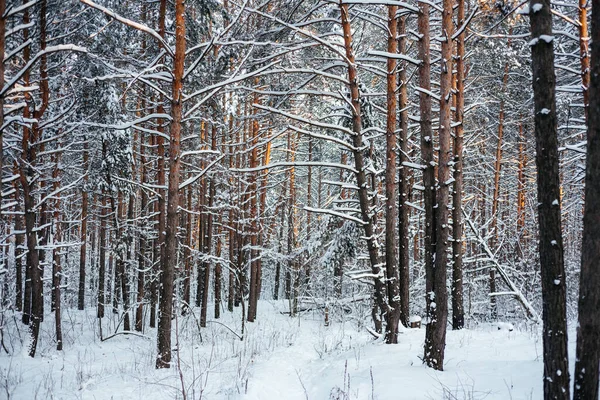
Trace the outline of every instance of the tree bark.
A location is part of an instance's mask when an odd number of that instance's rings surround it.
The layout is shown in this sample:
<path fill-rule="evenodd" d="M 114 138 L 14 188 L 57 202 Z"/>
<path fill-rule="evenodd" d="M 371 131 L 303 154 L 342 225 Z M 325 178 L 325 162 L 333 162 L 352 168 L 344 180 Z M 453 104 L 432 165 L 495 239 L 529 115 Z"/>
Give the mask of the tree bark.
<path fill-rule="evenodd" d="M 534 96 L 534 119 L 535 125 L 538 204 L 539 244 L 541 271 L 543 314 L 544 396 L 547 399 L 569 399 L 569 375 L 567 349 L 566 302 L 566 290 L 561 223 L 560 188 L 557 125 L 555 90 L 556 79 L 553 67 L 554 59 L 551 4 L 549 0 L 530 0 L 530 10 L 540 9 L 530 13 L 532 43 L 532 76 Z"/>
<path fill-rule="evenodd" d="M 580 277 L 576 356 L 574 383 L 574 400 L 597 400 L 599 391 L 600 339 L 600 270 L 598 263 L 600 256 L 600 183 L 597 179 L 600 175 L 600 20 L 600 0 L 593 0 L 592 9 L 597 12 L 592 13 L 591 78 L 589 90 L 589 104 L 587 142 L 585 190 L 585 205 L 583 223 L 582 259 Z"/>
<path fill-rule="evenodd" d="M 438 188 L 436 192 L 436 248 L 433 275 L 433 298 L 430 304 L 430 310 L 427 328 L 431 331 L 429 346 L 425 354 L 425 360 L 428 366 L 437 370 L 443 370 L 446 340 L 447 304 L 446 271 L 448 262 L 449 238 L 449 206 L 450 166 L 452 158 L 452 152 L 450 144 L 451 136 L 452 74 L 453 69 L 452 56 L 452 45 L 453 24 L 452 20 L 453 6 L 453 0 L 443 0 L 442 33 L 443 40 L 441 46 L 440 107 L 439 145 L 438 168 Z"/>
<path fill-rule="evenodd" d="M 399 93 L 398 94 L 398 105 L 400 118 L 399 157 L 399 217 L 398 221 L 399 231 L 399 257 L 398 261 L 399 279 L 400 311 L 400 321 L 405 327 L 409 327 L 410 297 L 409 289 L 410 285 L 410 260 L 409 237 L 410 215 L 410 207 L 406 204 L 409 200 L 411 187 L 410 178 L 411 174 L 408 168 L 404 166 L 404 163 L 409 161 L 408 152 L 408 141 L 409 111 L 408 89 L 407 62 L 401 61 L 398 76 Z M 398 18 L 398 54 L 406 54 L 407 50 L 406 25 L 406 16 L 403 15 Z"/>
<path fill-rule="evenodd" d="M 169 368 L 171 360 L 171 321 L 173 306 L 173 287 L 175 267 L 177 260 L 177 211 L 179 203 L 179 180 L 181 162 L 180 155 L 180 144 L 183 96 L 182 92 L 186 42 L 185 33 L 185 22 L 184 15 L 185 9 L 184 0 L 176 0 L 175 7 L 175 54 L 173 72 L 170 133 L 170 144 L 169 153 L 170 157 L 165 245 L 165 255 L 162 265 L 160 311 L 158 330 L 158 348 L 156 368 Z"/>
<path fill-rule="evenodd" d="M 86 261 L 87 239 L 87 228 L 88 206 L 88 194 L 85 185 L 87 182 L 87 175 L 84 179 L 84 185 L 82 189 L 81 229 L 80 234 L 81 245 L 80 248 L 79 271 L 78 303 L 78 310 L 84 310 L 85 306 L 85 296 L 86 274 Z M 83 163 L 84 173 L 87 173 L 88 159 L 88 143 L 85 139 L 83 147 Z"/>
<path fill-rule="evenodd" d="M 385 287 L 383 281 L 383 272 L 380 267 L 378 248 L 373 220 L 374 216 L 371 212 L 371 205 L 369 201 L 367 177 L 365 171 L 365 164 L 362 150 L 363 146 L 362 121 L 358 76 L 353 49 L 353 41 L 348 4 L 340 3 L 341 21 L 344 40 L 344 45 L 348 75 L 351 105 L 353 140 L 353 148 L 355 177 L 358 188 L 358 196 L 363 224 L 363 228 L 366 239 L 371 271 L 374 277 L 374 303 L 384 315 L 389 309 L 385 296 Z M 374 321 L 377 329 L 381 329 L 378 321 Z"/>
<path fill-rule="evenodd" d="M 463 123 L 464 103 L 464 90 L 465 68 L 464 60 L 465 54 L 465 34 L 463 29 L 456 42 L 456 77 L 455 115 L 454 156 L 454 170 L 453 174 L 454 184 L 452 218 L 453 223 L 452 264 L 452 326 L 455 331 L 464 328 L 463 280 L 463 231 L 464 227 L 462 217 L 463 173 L 463 145 L 464 127 Z M 457 19 L 457 26 L 461 27 L 465 21 L 465 0 L 458 0 Z"/>
<path fill-rule="evenodd" d="M 396 90 L 397 86 L 396 59 L 388 56 L 387 61 L 387 108 L 386 131 L 386 151 L 385 192 L 386 197 L 385 210 L 385 247 L 386 281 L 389 310 L 386 314 L 386 343 L 393 344 L 398 343 L 398 327 L 401 313 L 399 291 L 399 277 L 396 252 L 397 252 L 396 224 L 397 212 L 396 165 L 397 138 L 396 134 L 397 110 L 397 101 Z M 388 6 L 388 34 L 387 53 L 396 54 L 398 45 L 397 32 L 398 25 L 396 18 L 398 6 Z"/>
<path fill-rule="evenodd" d="M 106 262 L 106 221 L 107 217 L 106 212 L 106 198 L 104 194 L 102 194 L 100 221 L 99 248 L 99 258 L 98 281 L 97 317 L 98 318 L 103 318 L 105 313 L 105 303 L 106 299 L 105 288 Z"/>
<path fill-rule="evenodd" d="M 433 151 L 432 109 L 431 98 L 427 93 L 431 90 L 430 69 L 430 43 L 429 20 L 429 5 L 425 3 L 419 3 L 418 28 L 420 39 L 418 45 L 418 50 L 420 63 L 419 68 L 419 87 L 424 90 L 419 93 L 421 143 L 421 153 L 423 168 L 424 203 L 425 215 L 424 225 L 425 225 L 423 240 L 424 246 L 424 256 L 426 285 L 426 317 L 427 323 L 424 350 L 424 361 L 432 360 L 432 348 L 434 344 L 433 331 L 430 326 L 429 322 L 433 317 L 432 305 L 434 297 L 434 273 L 433 256 L 435 252 L 435 211 L 434 206 L 435 196 L 435 175 Z"/>

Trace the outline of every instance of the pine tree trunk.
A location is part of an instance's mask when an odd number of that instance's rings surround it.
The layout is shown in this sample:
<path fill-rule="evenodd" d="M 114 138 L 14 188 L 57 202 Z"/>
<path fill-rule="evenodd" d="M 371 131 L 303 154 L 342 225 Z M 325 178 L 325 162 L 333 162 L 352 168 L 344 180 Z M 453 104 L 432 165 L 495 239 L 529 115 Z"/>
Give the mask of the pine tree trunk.
<path fill-rule="evenodd" d="M 97 317 L 98 318 L 103 318 L 105 314 L 105 303 L 106 299 L 105 286 L 106 264 L 106 222 L 107 217 L 106 208 L 107 208 L 106 201 L 106 197 L 103 193 L 102 196 L 100 222 L 99 247 L 99 258 L 98 281 Z"/>
<path fill-rule="evenodd" d="M 401 313 L 399 291 L 399 278 L 397 258 L 396 254 L 398 245 L 396 235 L 397 201 L 396 178 L 396 162 L 397 138 L 396 134 L 397 106 L 396 87 L 397 89 L 396 59 L 388 56 L 387 61 L 387 108 L 386 131 L 386 153 L 385 192 L 386 199 L 385 208 L 385 251 L 386 281 L 388 300 L 390 310 L 386 315 L 386 343 L 393 344 L 398 342 L 398 327 Z M 396 14 L 398 10 L 398 6 L 388 6 L 388 36 L 387 53 L 396 54 L 398 45 Z"/>
<path fill-rule="evenodd" d="M 348 4 L 340 3 L 341 19 L 343 33 L 350 94 L 352 119 L 353 145 L 354 164 L 356 183 L 358 187 L 358 196 L 363 224 L 364 234 L 366 238 L 371 272 L 375 277 L 374 282 L 374 303 L 380 310 L 382 314 L 390 310 L 385 298 L 385 285 L 380 277 L 382 272 L 380 266 L 378 250 L 379 245 L 377 242 L 369 198 L 367 177 L 365 173 L 365 165 L 362 151 L 363 145 L 362 122 L 358 76 L 353 49 L 353 43 Z M 381 330 L 380 323 L 375 319 L 376 330 Z"/>
<path fill-rule="evenodd" d="M 453 24 L 452 20 L 453 4 L 452 0 L 444 0 L 442 18 L 442 37 L 445 38 L 441 45 L 440 110 L 438 173 L 438 189 L 436 193 L 436 216 L 435 220 L 436 242 L 436 247 L 433 277 L 433 298 L 430 304 L 430 318 L 427 327 L 431 332 L 431 341 L 425 355 L 425 360 L 428 366 L 437 370 L 443 370 L 446 340 L 447 304 L 446 272 L 448 263 L 449 237 L 449 206 L 450 164 L 452 160 L 452 152 L 450 144 L 451 138 L 452 73 L 453 69 L 452 54 L 452 45 Z"/>
<path fill-rule="evenodd" d="M 435 172 L 433 164 L 433 141 L 431 97 L 426 93 L 431 90 L 430 71 L 430 43 L 429 20 L 429 5 L 425 3 L 419 3 L 418 30 L 420 37 L 418 49 L 420 63 L 419 68 L 419 86 L 424 90 L 419 93 L 421 144 L 421 153 L 423 168 L 423 185 L 425 189 L 423 193 L 425 214 L 425 226 L 423 239 L 424 247 L 426 316 L 427 323 L 424 350 L 424 361 L 433 360 L 433 350 L 434 340 L 430 322 L 433 318 L 432 304 L 434 299 L 434 267 L 433 263 L 435 251 L 435 211 L 434 206 L 435 196 Z"/>
<path fill-rule="evenodd" d="M 401 61 L 398 76 L 399 91 L 398 96 L 398 105 L 400 118 L 399 157 L 399 208 L 398 224 L 399 230 L 399 256 L 398 260 L 399 280 L 400 310 L 400 321 L 405 327 L 409 327 L 410 297 L 409 293 L 410 281 L 410 260 L 409 237 L 410 215 L 410 207 L 406 204 L 409 200 L 410 192 L 412 185 L 410 182 L 410 172 L 408 168 L 404 166 L 404 163 L 409 161 L 408 154 L 408 135 L 409 117 L 408 108 L 409 102 L 408 98 L 407 65 L 406 61 Z M 407 50 L 406 25 L 406 15 L 398 18 L 397 26 L 398 40 L 398 54 L 406 54 Z"/>
<path fill-rule="evenodd" d="M 569 399 L 569 375 L 567 349 L 566 302 L 566 289 L 561 222 L 560 187 L 556 106 L 555 91 L 556 79 L 553 67 L 554 59 L 551 4 L 549 0 L 531 0 L 529 10 L 541 8 L 530 14 L 532 43 L 532 76 L 534 96 L 534 109 L 538 200 L 539 247 L 541 270 L 543 319 L 544 399 Z"/>
<path fill-rule="evenodd" d="M 169 159 L 169 177 L 164 260 L 162 262 L 160 310 L 158 329 L 158 348 L 156 368 L 169 368 L 171 360 L 171 321 L 173 309 L 174 275 L 177 258 L 177 211 L 179 204 L 179 184 L 181 160 L 180 155 L 180 144 L 183 96 L 182 92 L 186 42 L 185 33 L 185 21 L 184 17 L 185 9 L 184 0 L 176 0 L 175 7 L 175 54 L 173 72 L 171 112 Z"/>
<path fill-rule="evenodd" d="M 55 319 L 56 349 L 60 352 L 63 348 L 63 344 L 61 318 L 61 281 L 62 273 L 60 253 L 60 248 L 55 246 L 61 242 L 61 225 L 60 198 L 54 202 L 54 218 L 53 253 L 52 284 L 52 308 L 55 314 Z M 59 153 L 54 153 L 54 168 L 52 176 L 53 180 L 53 192 L 56 193 L 59 187 Z"/>
<path fill-rule="evenodd" d="M 464 127 L 463 123 L 464 103 L 464 90 L 465 68 L 464 60 L 465 54 L 465 34 L 463 29 L 456 42 L 456 76 L 455 116 L 454 155 L 454 170 L 453 174 L 454 184 L 452 218 L 453 223 L 452 264 L 452 329 L 457 330 L 464 328 L 463 279 L 463 234 L 462 205 L 463 183 L 463 145 Z M 457 21 L 457 26 L 461 27 L 465 21 L 465 0 L 458 0 Z"/>
<path fill-rule="evenodd" d="M 23 258 L 25 254 L 23 247 L 24 245 L 23 236 L 24 227 L 23 216 L 18 213 L 21 211 L 20 202 L 20 193 L 17 179 L 13 183 L 13 188 L 15 191 L 15 210 L 16 214 L 14 219 L 15 223 L 14 229 L 15 233 L 15 262 L 16 272 L 15 270 L 16 278 L 15 307 L 17 311 L 23 311 Z M 18 175 L 18 170 L 15 166 L 14 175 Z M 0 13 L 2 6 L 0 3 Z"/>
<path fill-rule="evenodd" d="M 584 219 L 583 224 L 582 261 L 581 265 L 578 316 L 576 357 L 574 383 L 574 400 L 597 400 L 599 391 L 600 341 L 600 270 L 598 263 L 600 256 L 600 183 L 598 179 L 600 175 L 600 15 L 600 0 L 593 0 L 592 9 L 597 12 L 592 14 L 591 73 L 592 78 L 589 89 L 589 106 L 587 140 Z"/>
<path fill-rule="evenodd" d="M 581 76 L 585 117 L 587 122 L 589 118 L 589 105 L 590 97 L 589 93 L 590 83 L 590 65 L 589 42 L 587 15 L 587 10 L 588 0 L 579 0 L 579 35 L 580 57 Z"/>
<path fill-rule="evenodd" d="M 87 175 L 84 179 L 84 186 L 82 192 L 81 227 L 80 236 L 81 244 L 80 248 L 79 271 L 78 303 L 78 310 L 84 310 L 85 306 L 85 296 L 86 274 L 86 261 L 87 239 L 87 229 L 88 207 L 88 194 L 85 185 L 87 182 Z M 88 159 L 88 143 L 85 139 L 83 153 L 83 168 L 87 173 Z"/>

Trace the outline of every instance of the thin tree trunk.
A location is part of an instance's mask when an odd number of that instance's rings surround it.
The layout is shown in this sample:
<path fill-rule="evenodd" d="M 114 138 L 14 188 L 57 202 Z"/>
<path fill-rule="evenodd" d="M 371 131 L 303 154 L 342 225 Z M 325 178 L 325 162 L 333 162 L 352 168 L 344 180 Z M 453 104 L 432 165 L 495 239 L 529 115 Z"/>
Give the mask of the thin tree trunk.
<path fill-rule="evenodd" d="M 163 127 L 165 121 L 160 117 L 157 122 L 160 134 L 156 135 L 157 153 L 158 154 L 157 165 L 158 200 L 156 205 L 157 209 L 158 228 L 157 237 L 157 246 L 155 246 L 154 263 L 154 272 L 151 284 L 151 294 L 150 327 L 155 327 L 157 318 L 156 312 L 159 290 L 162 290 L 162 279 L 161 275 L 165 257 L 166 246 L 165 229 L 166 193 L 164 189 L 166 183 L 165 176 L 165 155 L 164 138 L 161 134 L 165 133 Z M 159 13 L 159 33 L 162 38 L 166 38 L 166 29 L 165 25 L 166 15 L 166 0 L 160 0 Z M 157 110 L 157 114 L 164 114 L 164 99 L 161 94 Z"/>
<path fill-rule="evenodd" d="M 432 109 L 431 98 L 427 93 L 431 90 L 430 71 L 430 43 L 429 20 L 429 5 L 425 3 L 419 3 L 418 30 L 420 37 L 418 49 L 420 63 L 419 68 L 419 85 L 423 91 L 419 92 L 421 147 L 422 164 L 424 165 L 423 174 L 425 220 L 424 221 L 425 226 L 423 239 L 424 247 L 425 281 L 426 317 L 427 323 L 424 350 L 424 360 L 432 360 L 433 332 L 429 323 L 433 318 L 434 268 L 433 262 L 435 251 L 435 214 L 434 210 L 435 192 L 435 176 L 433 150 Z"/>
<path fill-rule="evenodd" d="M 84 186 L 82 190 L 81 228 L 80 235 L 81 244 L 80 248 L 79 271 L 78 303 L 78 310 L 84 310 L 85 306 L 85 296 L 86 274 L 86 261 L 87 239 L 88 197 L 87 189 L 85 185 L 87 182 L 87 173 L 84 179 Z M 88 160 L 88 143 L 85 139 L 83 147 L 83 167 L 85 172 L 87 172 Z"/>
<path fill-rule="evenodd" d="M 404 163 L 409 161 L 408 154 L 408 148 L 409 104 L 408 100 L 407 63 L 401 61 L 398 76 L 399 91 L 398 96 L 398 105 L 400 118 L 399 157 L 399 208 L 399 217 L 398 221 L 399 231 L 399 256 L 398 260 L 399 280 L 400 310 L 400 321 L 405 327 L 409 326 L 409 315 L 410 297 L 409 293 L 410 279 L 409 233 L 410 219 L 410 207 L 406 204 L 409 200 L 411 184 L 410 183 L 410 172 L 408 168 L 404 166 Z M 407 50 L 406 25 L 406 16 L 398 17 L 398 54 L 405 54 Z"/>
<path fill-rule="evenodd" d="M 386 151 L 385 192 L 386 197 L 385 210 L 385 247 L 386 281 L 389 309 L 385 316 L 386 322 L 386 343 L 393 344 L 398 342 L 398 328 L 401 312 L 400 306 L 398 265 L 396 252 L 398 247 L 396 234 L 397 202 L 396 177 L 396 162 L 397 138 L 396 134 L 397 110 L 397 99 L 396 92 L 397 84 L 396 59 L 388 56 L 387 61 L 387 108 L 386 131 Z M 387 52 L 394 55 L 397 51 L 398 45 L 397 32 L 398 24 L 396 20 L 397 6 L 388 6 L 388 35 Z"/>
<path fill-rule="evenodd" d="M 56 245 L 61 243 L 61 223 L 60 202 L 60 198 L 55 201 L 54 208 L 54 227 L 55 231 L 53 237 L 53 258 L 52 281 L 52 290 L 53 296 L 52 308 L 55 314 L 55 321 L 56 347 L 59 352 L 63 349 L 63 344 L 61 320 L 61 279 L 62 273 L 60 253 L 60 249 Z M 53 192 L 57 192 L 59 185 L 59 153 L 54 153 L 54 168 L 52 176 L 53 180 Z"/>
<path fill-rule="evenodd" d="M 600 290 L 600 270 L 598 263 L 600 256 L 600 183 L 597 179 L 600 175 L 600 34 L 600 0 L 593 0 L 592 26 L 591 67 L 592 77 L 589 89 L 589 104 L 586 163 L 585 194 L 585 205 L 583 227 L 582 262 L 581 266 L 578 315 L 576 357 L 574 383 L 574 400 L 597 400 L 599 391 L 600 359 Z"/>
<path fill-rule="evenodd" d="M 106 197 L 103 193 L 102 196 L 100 222 L 99 249 L 99 258 L 98 281 L 97 318 L 103 318 L 105 314 L 105 306 L 106 296 L 105 292 L 106 258 L 106 221 L 107 217 L 106 212 L 107 205 L 106 204 Z"/>
<path fill-rule="evenodd" d="M 587 18 L 587 10 L 588 0 L 579 0 L 579 35 L 580 61 L 581 73 L 584 108 L 586 122 L 589 118 L 589 105 L 590 97 L 589 93 L 590 83 L 590 68 L 589 45 L 588 27 Z"/>
<path fill-rule="evenodd" d="M 463 29 L 456 42 L 456 69 L 455 126 L 453 147 L 454 155 L 454 170 L 453 174 L 454 182 L 452 218 L 453 229 L 452 256 L 452 329 L 457 330 L 464 328 L 463 273 L 463 233 L 464 227 L 462 217 L 463 171 L 463 144 L 464 128 L 463 124 L 464 102 L 464 90 L 465 68 L 464 60 L 465 54 L 465 34 Z M 458 0 L 457 21 L 457 26 L 461 27 L 465 21 L 465 0 Z"/>
<path fill-rule="evenodd" d="M 371 210 L 371 205 L 369 201 L 367 178 L 365 172 L 365 165 L 362 150 L 363 146 L 362 123 L 358 75 L 352 46 L 353 42 L 348 4 L 340 2 L 341 20 L 343 34 L 350 93 L 352 120 L 352 129 L 354 134 L 352 137 L 354 149 L 353 151 L 356 182 L 358 187 L 358 195 L 364 232 L 366 239 L 370 265 L 372 274 L 376 277 L 374 281 L 374 302 L 384 314 L 388 309 L 385 298 L 385 285 L 379 277 L 381 273 L 378 251 L 379 244 L 377 243 Z M 377 331 L 381 331 L 380 323 L 377 319 L 374 321 Z"/>
<path fill-rule="evenodd" d="M 15 191 L 15 225 L 14 229 L 15 233 L 15 245 L 16 289 L 16 293 L 15 306 L 17 311 L 23 311 L 23 258 L 25 254 L 23 247 L 24 243 L 24 237 L 23 233 L 24 229 L 23 215 L 21 215 L 20 198 L 20 193 L 17 179 L 13 183 L 13 188 Z M 15 168 L 14 174 L 18 176 L 18 168 Z M 0 12 L 2 7 L 0 3 Z"/>

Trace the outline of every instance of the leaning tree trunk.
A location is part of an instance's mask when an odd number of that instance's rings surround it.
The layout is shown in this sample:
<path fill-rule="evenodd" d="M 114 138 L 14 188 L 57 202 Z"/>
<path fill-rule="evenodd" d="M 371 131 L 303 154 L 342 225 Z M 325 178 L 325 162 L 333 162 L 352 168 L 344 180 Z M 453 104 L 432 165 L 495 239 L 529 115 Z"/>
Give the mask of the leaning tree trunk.
<path fill-rule="evenodd" d="M 164 260 L 162 260 L 160 311 L 158 327 L 158 348 L 156 368 L 169 368 L 171 360 L 171 322 L 173 307 L 174 275 L 177 258 L 177 211 L 179 203 L 179 180 L 181 162 L 180 151 L 181 121 L 182 121 L 183 81 L 186 41 L 185 34 L 185 22 L 184 15 L 185 9 L 184 0 L 176 0 L 175 9 L 175 53 L 173 73 L 171 112 L 169 157 L 170 155 L 167 210 Z"/>
<path fill-rule="evenodd" d="M 351 104 L 353 140 L 353 150 L 356 181 L 358 188 L 358 197 L 366 240 L 371 271 L 374 277 L 374 304 L 384 313 L 388 311 L 388 306 L 384 297 L 385 293 L 385 288 L 381 277 L 382 271 L 380 267 L 378 251 L 379 244 L 377 242 L 371 209 L 371 205 L 369 201 L 368 186 L 363 155 L 363 140 L 361 110 L 358 76 L 353 49 L 353 42 L 348 4 L 344 4 L 340 0 L 341 21 L 343 32 L 344 44 L 348 74 Z M 378 321 L 374 321 L 379 331 Z"/>
<path fill-rule="evenodd" d="M 566 298 L 566 290 L 561 223 L 560 188 L 557 125 L 555 90 L 556 79 L 553 67 L 554 59 L 551 5 L 549 0 L 531 0 L 529 9 L 537 11 L 530 13 L 532 39 L 530 44 L 532 49 L 532 76 L 534 95 L 534 118 L 535 126 L 538 203 L 539 247 L 541 272 L 543 316 L 544 395 L 545 399 L 569 399 L 569 374 L 567 353 Z"/>
<path fill-rule="evenodd" d="M 574 385 L 574 400 L 597 400 L 599 390 L 600 338 L 600 269 L 597 262 L 600 257 L 600 183 L 598 179 L 600 175 L 600 24 L 600 12 L 592 13 L 591 74 L 592 78 L 589 89 L 589 104 L 586 164 L 585 193 L 585 202 L 582 251 L 582 260 L 580 278 L 579 307 Z M 600 11 L 600 0 L 593 0 L 592 6 L 593 10 Z"/>

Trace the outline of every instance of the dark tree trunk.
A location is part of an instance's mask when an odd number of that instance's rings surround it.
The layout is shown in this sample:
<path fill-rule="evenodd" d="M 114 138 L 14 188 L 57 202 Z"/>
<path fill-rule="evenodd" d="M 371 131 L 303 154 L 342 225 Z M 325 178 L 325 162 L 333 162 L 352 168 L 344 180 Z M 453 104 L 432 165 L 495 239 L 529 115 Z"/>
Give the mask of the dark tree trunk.
<path fill-rule="evenodd" d="M 15 191 L 15 200 L 17 204 L 15 208 L 16 213 L 15 218 L 15 245 L 16 289 L 16 297 L 15 306 L 17 311 L 23 311 L 23 258 L 25 254 L 23 247 L 24 246 L 23 233 L 24 229 L 23 216 L 17 213 L 22 210 L 19 205 L 20 203 L 20 194 L 17 180 L 13 181 L 13 187 Z M 1 4 L 0 9 L 1 11 Z"/>
<path fill-rule="evenodd" d="M 424 165 L 423 174 L 425 221 L 423 241 L 424 245 L 424 257 L 426 281 L 425 289 L 426 309 L 426 317 L 427 323 L 424 350 L 424 360 L 431 359 L 433 340 L 433 331 L 430 326 L 429 321 L 433 318 L 432 309 L 434 282 L 434 275 L 433 256 L 435 252 L 435 227 L 434 223 L 435 217 L 434 206 L 435 196 L 435 172 L 433 164 L 433 141 L 431 97 L 425 91 L 430 91 L 431 87 L 430 74 L 430 43 L 429 20 L 429 4 L 419 2 L 418 27 L 420 38 L 418 45 L 419 60 L 422 62 L 419 66 L 419 85 L 424 91 L 419 93 L 421 144 L 422 164 Z"/>
<path fill-rule="evenodd" d="M 589 105 L 586 162 L 585 195 L 585 202 L 582 251 L 582 259 L 580 279 L 576 357 L 574 383 L 574 400 L 597 400 L 599 391 L 600 339 L 600 269 L 598 263 L 600 256 L 600 183 L 599 179 L 600 173 L 600 0 L 592 0 L 592 30 L 591 57 L 591 80 L 589 90 Z"/>
<path fill-rule="evenodd" d="M 60 203 L 60 199 L 57 199 L 54 204 L 54 227 L 53 244 L 56 246 L 53 249 L 52 286 L 52 309 L 55 315 L 56 350 L 61 351 L 63 348 L 62 328 L 61 319 L 61 284 L 62 272 L 60 250 L 56 245 L 60 243 L 61 239 L 61 226 Z M 53 192 L 57 192 L 59 185 L 59 155 L 57 152 L 54 156 L 53 184 Z"/>
<path fill-rule="evenodd" d="M 78 299 L 78 310 L 84 310 L 85 306 L 85 296 L 86 274 L 86 261 L 87 239 L 87 227 L 88 205 L 88 194 L 85 185 L 87 181 L 87 175 L 84 179 L 84 186 L 82 192 L 82 201 L 81 224 L 80 241 L 81 239 L 79 266 L 79 276 Z M 84 142 L 83 159 L 83 167 L 86 171 L 88 162 L 88 145 L 87 140 Z"/>
<path fill-rule="evenodd" d="M 532 43 L 531 41 L 534 100 L 534 116 L 535 126 L 538 203 L 539 247 L 541 271 L 543 315 L 544 397 L 548 399 L 570 399 L 569 375 L 567 351 L 566 300 L 566 290 L 561 223 L 560 188 L 555 88 L 554 57 L 551 5 L 549 0 L 530 0 L 530 10 L 542 7 L 535 12 L 530 13 Z"/>
<path fill-rule="evenodd" d="M 98 292 L 97 307 L 97 318 L 103 318 L 105 313 L 105 303 L 106 299 L 105 288 L 106 262 L 106 218 L 107 220 L 106 211 L 106 197 L 102 195 L 100 223 L 99 246 Z"/>
<path fill-rule="evenodd" d="M 453 69 L 452 56 L 452 39 L 453 25 L 452 20 L 453 4 L 452 0 L 444 0 L 442 18 L 442 36 L 444 40 L 441 45 L 440 105 L 439 147 L 438 166 L 438 189 L 436 193 L 436 201 L 435 236 L 436 248 L 433 275 L 433 298 L 431 303 L 427 328 L 431 331 L 429 346 L 426 350 L 425 359 L 428 366 L 437 370 L 443 370 L 446 340 L 447 304 L 446 272 L 448 263 L 449 237 L 449 208 L 450 164 L 452 160 L 452 152 L 450 144 L 451 138 L 452 73 Z"/>

